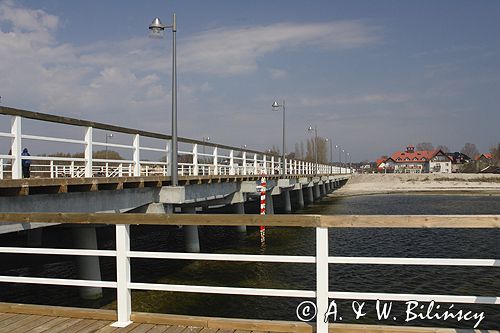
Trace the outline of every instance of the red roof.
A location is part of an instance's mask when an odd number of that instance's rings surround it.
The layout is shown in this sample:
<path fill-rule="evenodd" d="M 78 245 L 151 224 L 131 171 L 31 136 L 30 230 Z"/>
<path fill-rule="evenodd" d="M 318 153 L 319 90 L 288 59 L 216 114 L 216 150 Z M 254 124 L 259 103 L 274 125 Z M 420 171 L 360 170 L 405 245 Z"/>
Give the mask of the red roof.
<path fill-rule="evenodd" d="M 391 157 L 396 163 L 415 162 L 418 162 L 423 163 L 428 161 L 438 154 L 440 152 L 444 154 L 441 150 L 433 150 L 431 151 L 407 151 L 403 152 L 399 151 L 395 152 Z"/>
<path fill-rule="evenodd" d="M 476 157 L 475 160 L 479 160 L 483 157 L 487 159 L 492 159 L 493 157 L 492 153 L 486 153 L 482 154 Z"/>

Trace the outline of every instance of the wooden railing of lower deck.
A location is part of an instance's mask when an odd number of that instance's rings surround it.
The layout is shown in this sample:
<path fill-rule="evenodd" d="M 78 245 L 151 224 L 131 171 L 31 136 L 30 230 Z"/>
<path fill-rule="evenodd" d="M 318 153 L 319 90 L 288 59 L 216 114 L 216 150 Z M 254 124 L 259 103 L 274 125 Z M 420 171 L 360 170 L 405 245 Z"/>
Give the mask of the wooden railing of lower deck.
<path fill-rule="evenodd" d="M 500 296 L 446 295 L 340 292 L 330 290 L 328 282 L 328 265 L 333 263 L 352 264 L 417 265 L 466 266 L 500 267 L 500 259 L 393 258 L 369 257 L 329 257 L 328 236 L 328 228 L 500 228 L 500 215 L 434 215 L 430 216 L 372 215 L 325 216 L 313 215 L 211 215 L 190 214 L 174 215 L 152 214 L 100 214 L 58 213 L 0 213 L 0 223 L 30 223 L 35 222 L 81 224 L 99 224 L 116 225 L 116 250 L 63 249 L 0 247 L 1 253 L 101 256 L 116 257 L 117 271 L 116 281 L 99 281 L 9 276 L 0 276 L 0 282 L 117 288 L 117 326 L 127 326 L 133 317 L 131 310 L 131 290 L 149 290 L 261 296 L 299 297 L 316 299 L 315 305 L 317 309 L 316 324 L 316 332 L 328 332 L 329 324 L 322 319 L 328 311 L 329 299 L 409 301 L 491 304 L 500 305 Z M 258 255 L 191 253 L 148 252 L 130 250 L 130 225 L 153 225 L 256 226 L 263 225 L 275 227 L 312 227 L 316 229 L 316 256 Z M 130 269 L 130 258 L 180 259 L 193 260 L 212 260 L 256 262 L 300 263 L 316 265 L 316 290 L 298 290 L 222 287 L 144 283 L 138 283 L 131 280 Z M 348 325 L 349 330 L 355 330 L 357 326 L 364 332 L 372 330 L 369 326 Z M 347 327 L 344 325 L 334 325 L 334 327 Z M 372 326 L 374 331 L 379 331 L 376 326 Z M 400 328 L 405 331 L 409 328 Z"/>

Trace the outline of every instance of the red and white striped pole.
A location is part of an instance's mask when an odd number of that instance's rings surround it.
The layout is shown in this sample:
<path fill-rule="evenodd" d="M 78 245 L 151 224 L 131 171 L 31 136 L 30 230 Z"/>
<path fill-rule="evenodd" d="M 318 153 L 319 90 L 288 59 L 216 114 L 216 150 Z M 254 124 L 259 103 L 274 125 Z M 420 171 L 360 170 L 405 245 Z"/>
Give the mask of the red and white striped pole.
<path fill-rule="evenodd" d="M 260 207 L 260 215 L 265 215 L 266 213 L 266 178 L 264 174 L 261 179 L 261 186 Z M 260 235 L 261 243 L 265 243 L 265 226 L 260 226 Z"/>

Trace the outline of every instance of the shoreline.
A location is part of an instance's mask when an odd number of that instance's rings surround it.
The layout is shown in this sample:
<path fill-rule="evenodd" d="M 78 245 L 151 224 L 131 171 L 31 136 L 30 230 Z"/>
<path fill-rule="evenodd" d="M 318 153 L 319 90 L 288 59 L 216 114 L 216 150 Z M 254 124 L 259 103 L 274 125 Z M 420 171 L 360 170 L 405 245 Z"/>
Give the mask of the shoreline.
<path fill-rule="evenodd" d="M 329 197 L 347 197 L 365 195 L 415 194 L 426 195 L 476 195 L 493 196 L 500 195 L 500 175 L 464 174 L 364 174 L 352 176 L 349 180 L 346 185 L 330 194 Z"/>

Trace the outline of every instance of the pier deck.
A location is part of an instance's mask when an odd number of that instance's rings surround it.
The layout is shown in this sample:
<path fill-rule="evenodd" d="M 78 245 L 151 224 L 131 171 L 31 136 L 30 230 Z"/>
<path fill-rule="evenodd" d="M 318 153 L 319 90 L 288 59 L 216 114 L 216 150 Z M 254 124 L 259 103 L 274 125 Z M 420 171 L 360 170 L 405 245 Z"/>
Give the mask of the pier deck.
<path fill-rule="evenodd" d="M 133 323 L 124 328 L 118 328 L 110 326 L 111 321 L 104 320 L 73 318 L 24 314 L 4 313 L 0 313 L 0 331 L 8 332 L 53 333 L 59 332 L 70 333 L 82 333 L 86 332 L 105 333 L 166 333 L 259 333 L 262 331 L 252 331 L 224 329 L 206 328 L 190 326 L 174 326 L 158 324 L 137 323 Z"/>

